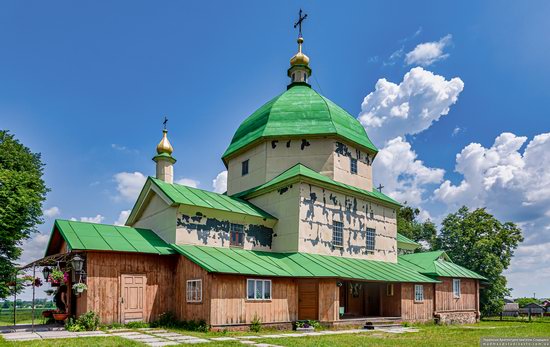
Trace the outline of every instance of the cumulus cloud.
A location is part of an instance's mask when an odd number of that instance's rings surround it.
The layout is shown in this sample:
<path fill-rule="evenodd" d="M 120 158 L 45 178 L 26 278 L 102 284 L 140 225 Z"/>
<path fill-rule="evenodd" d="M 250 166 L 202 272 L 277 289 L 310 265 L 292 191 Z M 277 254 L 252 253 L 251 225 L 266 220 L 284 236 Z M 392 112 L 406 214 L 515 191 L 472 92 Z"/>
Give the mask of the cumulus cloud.
<path fill-rule="evenodd" d="M 380 78 L 375 86 L 375 90 L 365 97 L 361 106 L 361 112 L 358 118 L 375 144 L 381 146 L 387 141 L 400 136 L 417 134 L 427 129 L 442 116 L 448 114 L 451 105 L 455 104 L 464 87 L 463 81 L 457 77 L 447 80 L 442 76 L 437 75 L 420 67 L 415 67 L 405 74 L 403 80 L 399 85 Z"/>
<path fill-rule="evenodd" d="M 47 209 L 43 211 L 43 213 L 46 217 L 51 218 L 55 217 L 59 215 L 60 215 L 60 210 L 57 206 L 53 206 L 53 207 Z"/>
<path fill-rule="evenodd" d="M 116 221 L 113 223 L 116 225 L 120 225 L 120 226 L 124 225 L 128 218 L 131 212 L 131 210 L 124 210 L 120 212 L 118 217 Z"/>
<path fill-rule="evenodd" d="M 445 171 L 443 169 L 427 167 L 422 161 L 417 158 L 417 154 L 412 149 L 410 143 L 406 142 L 403 138 L 397 137 L 387 143 L 385 147 L 380 150 L 373 165 L 373 176 L 375 180 L 382 183 L 385 187 L 384 192 L 401 202 L 407 202 L 413 206 L 417 206 L 421 204 L 423 200 L 423 195 L 426 191 L 426 186 L 430 184 L 438 184 L 442 182 Z M 426 210 L 424 217 L 429 216 Z"/>
<path fill-rule="evenodd" d="M 28 239 L 23 241 L 21 246 L 22 246 L 23 251 L 21 256 L 17 262 L 18 264 L 23 265 L 27 264 L 44 256 L 45 250 L 49 240 L 49 234 L 35 233 Z"/>
<path fill-rule="evenodd" d="M 227 172 L 226 170 L 221 172 L 217 175 L 215 179 L 213 179 L 212 186 L 214 190 L 214 192 L 220 193 L 224 193 L 227 189 Z"/>
<path fill-rule="evenodd" d="M 83 222 L 96 223 L 100 223 L 106 218 L 98 213 L 95 217 L 80 217 L 79 221 Z M 71 217 L 73 218 L 70 218 L 71 221 L 77 221 L 77 218 Z"/>
<path fill-rule="evenodd" d="M 177 180 L 176 179 L 175 183 L 188 186 L 194 188 L 198 188 L 200 182 L 196 180 L 188 178 L 182 178 Z"/>
<path fill-rule="evenodd" d="M 449 54 L 444 52 L 444 49 L 449 46 L 452 42 L 452 35 L 449 34 L 445 36 L 438 41 L 422 43 L 417 45 L 414 49 L 406 54 L 405 59 L 406 64 L 411 65 L 415 65 L 428 66 L 438 61 L 448 58 Z"/>
<path fill-rule="evenodd" d="M 135 201 L 137 198 L 146 180 L 146 176 L 139 172 L 121 172 L 114 175 L 114 178 L 117 184 L 116 190 L 117 188 L 118 195 L 115 199 L 130 201 Z"/>

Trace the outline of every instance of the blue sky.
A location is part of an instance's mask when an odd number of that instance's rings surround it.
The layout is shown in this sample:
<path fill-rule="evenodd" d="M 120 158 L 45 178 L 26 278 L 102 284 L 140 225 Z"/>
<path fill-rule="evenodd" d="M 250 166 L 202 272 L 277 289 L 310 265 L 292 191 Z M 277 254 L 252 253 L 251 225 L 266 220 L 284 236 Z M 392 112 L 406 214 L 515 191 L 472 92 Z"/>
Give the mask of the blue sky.
<path fill-rule="evenodd" d="M 122 212 L 131 208 L 138 174 L 154 175 L 154 163 L 150 160 L 161 135 L 162 117 L 168 115 L 170 136 L 176 158 L 175 177 L 211 190 L 213 179 L 225 169 L 220 158 L 240 122 L 253 111 L 286 88 L 289 59 L 296 51 L 294 23 L 300 6 L 309 14 L 304 29 L 304 49 L 311 59 L 313 87 L 354 115 L 380 120 L 387 110 L 377 108 L 381 99 L 394 93 L 402 102 L 394 106 L 416 105 L 417 109 L 436 110 L 429 123 L 422 125 L 421 115 L 387 119 L 382 129 L 364 123 L 370 136 L 381 139 L 376 144 L 389 159 L 375 168 L 375 182 L 385 184 L 389 194 L 414 202 L 435 221 L 462 203 L 475 207 L 486 206 L 501 219 L 522 223 L 527 239 L 509 273 L 514 295 L 550 296 L 550 259 L 547 250 L 550 245 L 550 210 L 546 207 L 550 194 L 550 173 L 544 165 L 550 145 L 544 134 L 550 131 L 547 120 L 550 107 L 550 40 L 549 3 L 541 1 L 519 2 L 504 1 L 464 2 L 384 2 L 244 1 L 234 2 L 128 1 L 84 3 L 64 2 L 3 2 L 0 13 L 0 128 L 10 130 L 31 149 L 41 153 L 46 164 L 45 179 L 51 189 L 44 207 L 51 210 L 41 233 L 25 244 L 25 261 L 39 255 L 44 246 L 54 218 L 93 218 L 113 224 Z M 379 79 L 386 79 L 392 91 L 376 88 Z M 401 142 L 386 136 L 387 129 L 397 130 Z M 462 170 L 455 171 L 457 155 L 462 152 Z M 536 271 L 541 281 L 524 283 Z M 497 147 L 492 145 L 503 132 L 515 134 L 502 136 Z M 426 87 L 434 92 L 425 96 Z M 404 82 L 408 72 L 410 85 Z M 468 177 L 461 187 L 465 171 Z"/>

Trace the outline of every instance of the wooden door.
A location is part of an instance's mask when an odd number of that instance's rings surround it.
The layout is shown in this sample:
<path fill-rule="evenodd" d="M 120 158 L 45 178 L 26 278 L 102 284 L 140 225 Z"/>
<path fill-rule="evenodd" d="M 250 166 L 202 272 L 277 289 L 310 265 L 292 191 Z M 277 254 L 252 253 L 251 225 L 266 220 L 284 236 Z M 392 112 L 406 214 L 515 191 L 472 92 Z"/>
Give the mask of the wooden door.
<path fill-rule="evenodd" d="M 367 316 L 380 316 L 380 284 L 367 284 L 366 297 L 367 295 L 366 311 Z"/>
<path fill-rule="evenodd" d="M 318 320 L 319 318 L 318 310 L 319 306 L 319 295 L 318 280 L 298 280 L 298 320 Z"/>
<path fill-rule="evenodd" d="M 145 297 L 146 275 L 141 275 L 125 274 L 121 276 L 121 285 L 122 289 L 121 302 L 121 322 L 126 323 L 132 321 L 145 321 Z"/>

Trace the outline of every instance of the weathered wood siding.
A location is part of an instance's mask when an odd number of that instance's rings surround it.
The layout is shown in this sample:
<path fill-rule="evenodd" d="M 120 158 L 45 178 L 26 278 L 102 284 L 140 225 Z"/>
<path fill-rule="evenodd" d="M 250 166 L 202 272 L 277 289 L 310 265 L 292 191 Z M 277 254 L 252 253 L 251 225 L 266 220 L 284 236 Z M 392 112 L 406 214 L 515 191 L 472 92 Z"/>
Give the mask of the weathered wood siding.
<path fill-rule="evenodd" d="M 436 295 L 435 302 L 436 300 L 435 311 L 438 312 L 463 311 L 476 311 L 477 290 L 476 289 L 476 280 L 472 279 L 461 279 L 461 293 L 460 298 L 455 298 L 452 285 L 453 279 L 442 277 L 437 279 L 443 282 L 436 284 Z"/>
<path fill-rule="evenodd" d="M 102 323 L 120 322 L 120 308 L 121 286 L 120 279 L 122 274 L 143 274 L 147 277 L 145 312 L 146 321 L 155 320 L 162 312 L 174 311 L 176 302 L 174 297 L 176 257 L 144 254 L 105 252 L 87 252 L 87 261 L 86 265 L 88 290 L 83 293 L 77 302 L 77 312 L 81 313 L 85 310 L 92 310 L 99 314 Z M 78 305 L 86 300 L 85 306 Z"/>
<path fill-rule="evenodd" d="M 434 309 L 433 301 L 434 297 L 434 285 L 430 283 L 424 283 L 424 300 L 421 302 L 414 302 L 414 283 L 401 283 L 401 316 L 404 320 L 413 321 L 425 321 L 433 319 Z"/>
<path fill-rule="evenodd" d="M 392 317 L 397 317 L 401 316 L 401 283 L 394 283 L 393 286 L 394 287 L 393 296 L 389 296 L 387 290 L 387 284 L 380 285 L 380 312 L 381 316 Z"/>
<path fill-rule="evenodd" d="M 297 293 L 298 289 L 296 280 L 287 278 L 271 278 L 272 282 L 272 300 L 267 300 L 255 301 L 246 299 L 246 279 L 255 277 L 216 274 L 212 276 L 210 324 L 214 326 L 227 325 L 250 324 L 256 315 L 263 323 L 278 323 L 295 321 L 297 318 L 297 312 L 298 302 Z"/>
<path fill-rule="evenodd" d="M 207 272 L 199 266 L 182 256 L 180 256 L 177 261 L 176 276 L 167 284 L 174 286 L 175 313 L 179 320 L 204 320 L 209 322 L 210 316 L 210 304 L 212 285 L 212 279 L 213 275 Z M 187 303 L 186 288 L 187 284 L 187 280 L 195 280 L 202 279 L 202 302 L 198 303 Z"/>
<path fill-rule="evenodd" d="M 339 288 L 337 285 L 337 279 L 320 279 L 319 282 L 319 321 L 327 322 L 331 322 L 337 320 L 339 316 Z"/>

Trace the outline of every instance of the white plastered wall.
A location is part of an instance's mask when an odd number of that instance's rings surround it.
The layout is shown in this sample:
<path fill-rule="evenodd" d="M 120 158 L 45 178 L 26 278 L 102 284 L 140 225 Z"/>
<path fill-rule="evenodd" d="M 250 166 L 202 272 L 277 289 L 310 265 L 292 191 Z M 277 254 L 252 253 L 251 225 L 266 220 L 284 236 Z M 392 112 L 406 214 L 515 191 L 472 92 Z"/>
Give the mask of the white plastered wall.
<path fill-rule="evenodd" d="M 161 198 L 158 194 L 151 192 L 149 197 L 144 201 L 145 207 L 132 226 L 138 228 L 151 229 L 167 243 L 176 243 L 176 238 L 175 232 L 176 228 L 176 220 L 177 208 L 170 205 Z"/>

